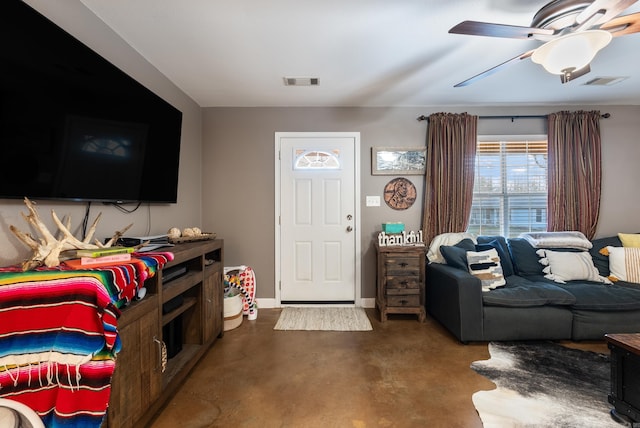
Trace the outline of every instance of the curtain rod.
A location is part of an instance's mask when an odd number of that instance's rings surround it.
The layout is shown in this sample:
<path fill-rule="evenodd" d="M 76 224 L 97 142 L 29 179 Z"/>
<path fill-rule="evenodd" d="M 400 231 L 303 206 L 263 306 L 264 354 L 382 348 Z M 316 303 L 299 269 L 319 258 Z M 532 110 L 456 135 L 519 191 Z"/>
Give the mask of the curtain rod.
<path fill-rule="evenodd" d="M 509 119 L 513 122 L 516 119 L 545 119 L 549 116 L 545 115 L 497 115 L 495 116 L 478 116 L 478 119 Z M 428 116 L 422 115 L 417 118 L 418 121 L 428 120 Z M 605 113 L 600 116 L 606 119 L 612 116 L 610 113 Z"/>

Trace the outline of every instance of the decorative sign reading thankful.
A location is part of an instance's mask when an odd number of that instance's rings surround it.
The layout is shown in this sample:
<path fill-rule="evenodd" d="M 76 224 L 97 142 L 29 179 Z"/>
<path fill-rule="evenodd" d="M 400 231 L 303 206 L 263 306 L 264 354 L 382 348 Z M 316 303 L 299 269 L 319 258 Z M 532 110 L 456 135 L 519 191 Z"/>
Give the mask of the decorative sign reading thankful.
<path fill-rule="evenodd" d="M 379 246 L 392 246 L 397 245 L 420 246 L 424 246 L 423 237 L 423 233 L 421 229 L 417 233 L 413 231 L 407 234 L 406 231 L 398 234 L 387 234 L 384 232 L 379 233 L 378 238 L 378 242 Z"/>

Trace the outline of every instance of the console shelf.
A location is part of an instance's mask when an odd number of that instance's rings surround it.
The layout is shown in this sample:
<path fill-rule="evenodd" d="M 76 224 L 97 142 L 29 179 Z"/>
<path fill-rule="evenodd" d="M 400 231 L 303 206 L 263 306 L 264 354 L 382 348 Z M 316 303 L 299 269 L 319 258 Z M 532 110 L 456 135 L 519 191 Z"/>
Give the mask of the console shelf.
<path fill-rule="evenodd" d="M 202 346 L 193 344 L 186 344 L 178 355 L 168 361 L 163 377 L 163 387 L 168 387 L 179 374 L 183 367 L 184 367 L 197 357 L 201 350 Z"/>
<path fill-rule="evenodd" d="M 183 304 L 177 308 L 166 314 L 162 315 L 162 325 L 164 326 L 166 325 L 189 309 L 197 304 L 198 302 L 197 298 L 185 298 Z"/>
<path fill-rule="evenodd" d="M 176 297 L 180 295 L 186 291 L 190 289 L 202 281 L 202 271 L 192 271 L 179 278 L 173 280 L 166 284 L 163 284 L 163 302 L 167 302 Z"/>
<path fill-rule="evenodd" d="M 174 260 L 164 265 L 164 270 L 176 267 L 185 268 L 182 275 L 163 282 L 163 269 L 146 281 L 147 295 L 143 300 L 133 303 L 123 311 L 118 323 L 118 328 L 122 343 L 122 350 L 119 354 L 112 382 L 112 390 L 107 417 L 104 426 L 121 428 L 147 426 L 174 393 L 197 362 L 214 342 L 223 335 L 223 277 L 224 255 L 223 239 L 178 244 L 166 251 L 174 252 Z M 162 355 L 163 344 L 173 351 L 163 370 Z"/>

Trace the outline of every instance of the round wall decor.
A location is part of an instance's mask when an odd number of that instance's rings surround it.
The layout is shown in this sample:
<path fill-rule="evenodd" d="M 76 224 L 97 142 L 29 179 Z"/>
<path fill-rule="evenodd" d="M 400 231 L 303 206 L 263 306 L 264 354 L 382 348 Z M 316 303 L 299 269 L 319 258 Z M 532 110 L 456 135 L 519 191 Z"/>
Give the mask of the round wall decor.
<path fill-rule="evenodd" d="M 406 178 L 398 177 L 387 183 L 384 189 L 384 199 L 388 206 L 396 210 L 405 210 L 412 206 L 416 199 L 416 189 L 413 183 Z"/>

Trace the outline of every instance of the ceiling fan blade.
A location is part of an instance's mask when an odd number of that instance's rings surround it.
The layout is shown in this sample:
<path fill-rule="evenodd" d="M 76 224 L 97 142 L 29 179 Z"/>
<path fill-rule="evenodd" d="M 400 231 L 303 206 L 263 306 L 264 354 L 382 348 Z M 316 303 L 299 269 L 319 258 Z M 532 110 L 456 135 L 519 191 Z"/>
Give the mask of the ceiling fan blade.
<path fill-rule="evenodd" d="M 508 66 L 516 63 L 521 60 L 528 58 L 533 54 L 534 50 L 531 50 L 508 60 L 496 66 L 455 85 L 453 87 L 462 87 L 467 86 L 481 79 L 489 76 L 495 73 Z"/>
<path fill-rule="evenodd" d="M 610 31 L 614 37 L 640 32 L 640 12 L 622 16 L 615 18 L 604 24 L 599 29 Z"/>
<path fill-rule="evenodd" d="M 509 38 L 524 39 L 528 39 L 535 35 L 545 35 L 549 36 L 554 34 L 555 30 L 531 27 L 527 27 L 499 24 L 474 21 L 463 21 L 450 29 L 448 33 L 459 34 Z"/>
<path fill-rule="evenodd" d="M 561 82 L 564 84 L 574 80 L 579 77 L 583 76 L 591 71 L 590 66 L 588 63 L 586 66 L 578 70 L 564 74 L 560 75 Z"/>
<path fill-rule="evenodd" d="M 606 23 L 617 16 L 623 11 L 638 1 L 636 0 L 594 0 L 591 4 L 584 9 L 576 18 L 576 24 L 580 25 L 586 22 L 596 15 L 600 14 L 602 15 L 591 24 L 596 25 Z"/>

